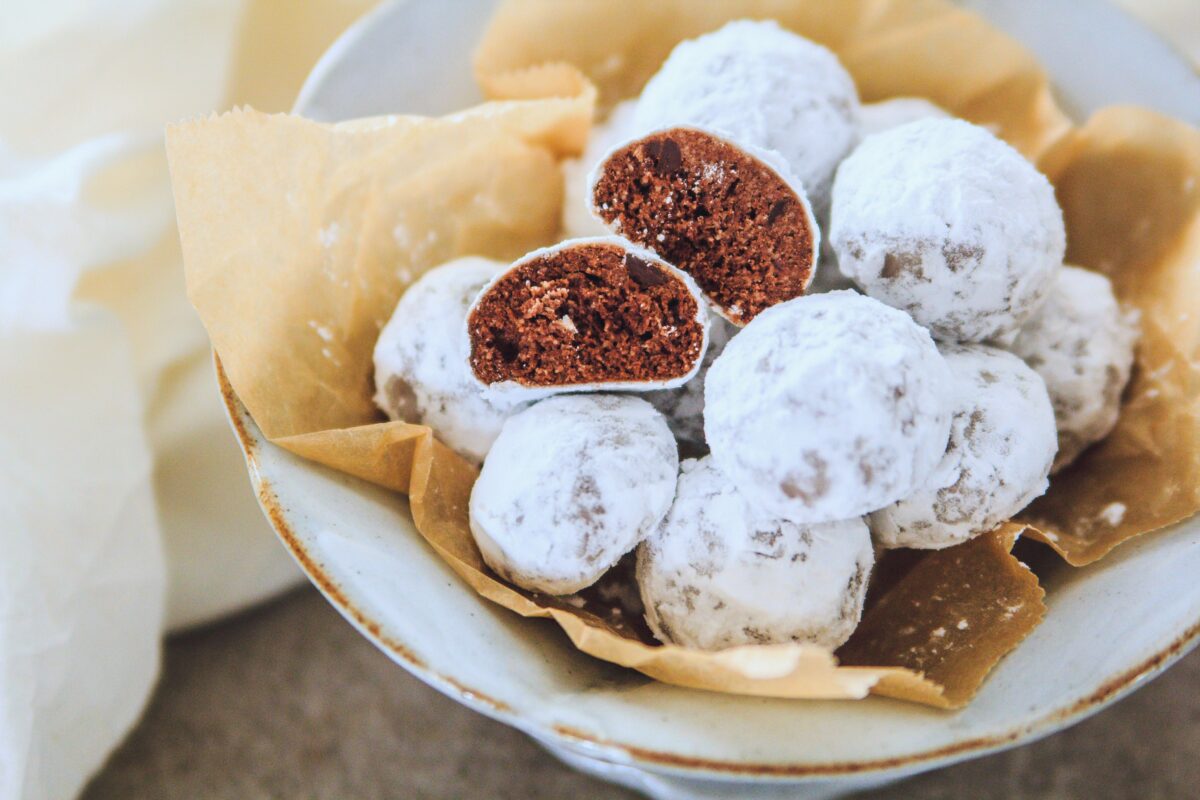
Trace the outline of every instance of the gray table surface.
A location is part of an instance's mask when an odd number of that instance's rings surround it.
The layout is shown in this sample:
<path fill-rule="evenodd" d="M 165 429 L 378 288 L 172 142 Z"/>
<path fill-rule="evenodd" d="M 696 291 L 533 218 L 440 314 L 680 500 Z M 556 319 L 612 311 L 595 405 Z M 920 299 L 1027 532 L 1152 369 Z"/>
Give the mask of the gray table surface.
<path fill-rule="evenodd" d="M 128 800 L 142 798 L 204 798 L 208 800 L 442 798 L 634 798 L 630 793 L 569 771 L 521 734 L 466 709 L 410 677 L 358 634 L 312 589 L 302 589 L 264 607 L 211 628 L 176 637 L 166 645 L 163 678 L 140 726 L 86 791 L 83 800 Z M 915 778 L 858 798 L 979 798 L 1196 798 L 1200 781 L 1200 650 L 1142 691 L 1074 728 L 1038 743 Z"/>

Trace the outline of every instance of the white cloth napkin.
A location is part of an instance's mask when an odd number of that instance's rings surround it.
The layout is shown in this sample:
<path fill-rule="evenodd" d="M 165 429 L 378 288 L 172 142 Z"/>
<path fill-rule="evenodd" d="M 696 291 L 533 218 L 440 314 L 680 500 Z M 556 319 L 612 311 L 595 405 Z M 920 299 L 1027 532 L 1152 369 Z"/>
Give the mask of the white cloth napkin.
<path fill-rule="evenodd" d="M 155 675 L 164 604 L 164 569 L 150 476 L 152 467 L 131 348 L 117 317 L 98 306 L 69 302 L 72 285 L 92 265 L 126 255 L 150 227 L 163 227 L 132 208 L 98 208 L 80 201 L 92 184 L 82 178 L 130 149 L 130 141 L 114 136 L 88 143 L 44 164 L 19 164 L 7 158 L 0 181 L 0 797 L 68 798 L 135 719 Z"/>
<path fill-rule="evenodd" d="M 368 5 L 368 0 L 313 0 L 301 6 L 278 0 L 6 0 L 0 26 L 0 797 L 45 800 L 74 797 L 136 720 L 156 680 L 161 632 L 215 618 L 275 593 L 298 580 L 298 572 L 262 520 L 218 400 L 206 336 L 187 303 L 162 142 L 164 123 L 246 101 L 266 110 L 285 110 L 317 55 Z"/>

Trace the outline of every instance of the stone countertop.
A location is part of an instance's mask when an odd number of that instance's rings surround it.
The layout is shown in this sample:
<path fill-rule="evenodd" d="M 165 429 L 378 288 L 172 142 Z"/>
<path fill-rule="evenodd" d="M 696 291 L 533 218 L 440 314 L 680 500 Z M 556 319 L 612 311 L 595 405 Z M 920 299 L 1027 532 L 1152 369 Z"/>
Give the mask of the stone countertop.
<path fill-rule="evenodd" d="M 570 771 L 520 733 L 466 709 L 411 677 L 359 635 L 313 590 L 307 588 L 218 626 L 177 637 L 166 645 L 163 677 L 142 723 L 84 794 L 84 800 L 127 800 L 131 798 L 204 798 L 208 800 L 442 798 L 634 798 L 633 794 Z M 1193 798 L 1200 783 L 1200 691 L 1200 652 L 1196 652 L 1132 697 L 1067 731 L 1043 741 L 855 796 L 861 800 L 1020 797 L 1029 800 L 1105 797 Z"/>

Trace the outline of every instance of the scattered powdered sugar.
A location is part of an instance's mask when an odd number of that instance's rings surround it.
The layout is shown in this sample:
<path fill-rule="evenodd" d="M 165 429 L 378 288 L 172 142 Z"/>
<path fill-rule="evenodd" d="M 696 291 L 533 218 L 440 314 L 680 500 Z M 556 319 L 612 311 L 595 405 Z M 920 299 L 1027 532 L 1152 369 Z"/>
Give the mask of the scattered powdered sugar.
<path fill-rule="evenodd" d="M 695 320 L 703 329 L 703 338 L 697 359 L 688 373 L 676 378 L 661 380 L 652 379 L 573 384 L 526 385 L 514 380 L 505 380 L 484 385 L 468 366 L 470 377 L 479 392 L 495 404 L 511 404 L 519 402 L 530 402 L 565 392 L 615 392 L 624 391 L 643 392 L 680 387 L 690 381 L 700 369 L 709 343 L 711 317 L 702 293 L 691 276 L 662 259 L 658 255 L 619 236 L 610 235 L 565 240 L 553 245 L 529 252 L 495 275 L 476 295 L 461 319 L 465 320 L 492 286 L 511 273 L 525 268 L 531 263 L 552 257 L 564 251 L 601 245 L 611 245 L 655 267 L 661 272 L 682 283 L 695 300 L 696 313 Z M 468 336 L 465 346 L 469 357 L 470 341 Z M 463 334 L 466 338 L 466 323 L 463 321 Z M 524 285 L 532 286 L 527 279 Z M 559 325 L 567 325 L 560 320 Z"/>
<path fill-rule="evenodd" d="M 392 231 L 392 238 L 400 250 L 408 250 L 411 245 L 411 235 L 407 226 L 403 224 L 397 224 Z"/>
<path fill-rule="evenodd" d="M 665 416 L 677 440 L 694 448 L 702 447 L 704 443 L 703 419 L 705 378 L 708 370 L 739 328 L 719 317 L 714 317 L 709 334 L 709 345 L 697 374 L 680 388 L 648 392 L 643 396 Z"/>
<path fill-rule="evenodd" d="M 767 309 L 731 340 L 708 372 L 705 389 L 705 433 L 714 461 L 748 499 L 776 517 L 802 523 L 846 519 L 879 509 L 909 494 L 926 479 L 945 453 L 951 423 L 950 372 L 928 333 L 905 314 L 862 295 L 844 291 L 794 299 Z"/>
<path fill-rule="evenodd" d="M 723 165 L 715 162 L 711 162 L 704 165 L 701 175 L 702 180 L 718 184 L 725 180 L 726 176 L 726 172 Z"/>
<path fill-rule="evenodd" d="M 927 118 L 867 138 L 839 168 L 834 188 L 830 235 L 841 269 L 871 296 L 908 312 L 939 339 L 950 341 L 988 341 L 1011 334 L 1037 310 L 1051 288 L 1065 252 L 1065 228 L 1050 182 L 1014 149 L 981 128 L 959 120 Z"/>
<path fill-rule="evenodd" d="M 1068 265 L 1061 270 L 1045 304 L 1021 329 L 1010 348 L 1042 376 L 1050 393 L 1058 428 L 1059 450 L 1054 469 L 1059 470 L 1072 462 L 1087 446 L 1107 436 L 1117 422 L 1122 394 L 1130 376 L 1138 333 L 1137 311 L 1122 309 L 1115 298 L 1110 281 L 1104 275 Z"/>
<path fill-rule="evenodd" d="M 333 340 L 333 331 L 328 327 L 320 324 L 315 320 L 310 320 L 308 323 L 309 327 L 315 332 L 322 341 L 329 342 Z"/>
<path fill-rule="evenodd" d="M 918 97 L 896 97 L 884 101 L 862 104 L 859 110 L 860 131 L 863 137 L 882 132 L 914 121 L 933 118 L 950 118 L 951 115 L 939 106 L 926 99 Z"/>
<path fill-rule="evenodd" d="M 1039 375 L 1010 353 L 984 345 L 944 345 L 942 351 L 952 378 L 950 393 L 955 406 L 949 444 L 941 463 L 916 491 L 894 504 L 871 514 L 868 520 L 877 543 L 885 547 L 938 549 L 955 545 L 994 528 L 1044 493 L 1057 446 L 1053 409 L 1044 384 Z"/>
<path fill-rule="evenodd" d="M 475 463 L 482 461 L 506 418 L 520 405 L 515 403 L 485 399 L 470 370 L 465 330 L 467 310 L 481 289 L 503 266 L 495 261 L 470 256 L 431 269 L 408 288 L 379 337 L 374 351 L 376 403 L 391 419 L 429 425 L 443 442 Z"/>
<path fill-rule="evenodd" d="M 393 239 L 399 249 L 408 253 L 412 262 L 420 263 L 425 257 L 438 243 L 440 239 L 440 233 L 435 229 L 431 228 L 426 231 L 423 236 L 414 237 L 412 230 L 408 227 L 408 223 L 401 221 L 393 227 L 392 232 Z"/>
<path fill-rule="evenodd" d="M 780 152 L 804 188 L 818 215 L 823 217 L 835 168 L 858 141 L 858 97 L 854 82 L 832 52 L 769 21 L 733 21 L 719 30 L 679 44 L 645 87 L 635 110 L 634 129 L 640 132 L 684 123 L 724 133 L 740 144 Z"/>
<path fill-rule="evenodd" d="M 809 642 L 835 649 L 849 637 L 860 619 L 869 575 L 874 559 L 868 528 L 860 518 L 814 525 L 801 525 L 773 518 L 748 501 L 707 458 L 683 462 L 675 499 L 667 516 L 638 550 L 637 578 L 650 627 L 661 641 L 710 650 L 746 644 Z"/>
<path fill-rule="evenodd" d="M 678 466 L 677 448 L 665 421 L 652 406 L 639 398 L 617 395 L 564 395 L 541 401 L 507 420 L 484 464 L 470 499 L 470 526 L 486 563 L 503 577 L 524 588 L 551 594 L 569 594 L 592 584 L 655 528 L 669 510 L 675 491 Z"/>
<path fill-rule="evenodd" d="M 561 223 L 564 237 L 569 238 L 605 235 L 609 229 L 591 212 L 591 200 L 588 176 L 614 146 L 628 138 L 632 132 L 633 118 L 636 101 L 628 100 L 615 106 L 606 120 L 593 126 L 584 153 L 578 158 L 564 161 L 562 166 L 564 187 Z"/>
<path fill-rule="evenodd" d="M 337 243 L 339 236 L 340 228 L 338 222 L 334 221 L 321 229 L 318 234 L 319 240 L 324 249 L 330 249 Z"/>
<path fill-rule="evenodd" d="M 1099 519 L 1111 527 L 1115 527 L 1119 525 L 1123 522 L 1127 508 L 1125 504 L 1118 502 L 1114 502 L 1105 506 L 1098 514 Z"/>

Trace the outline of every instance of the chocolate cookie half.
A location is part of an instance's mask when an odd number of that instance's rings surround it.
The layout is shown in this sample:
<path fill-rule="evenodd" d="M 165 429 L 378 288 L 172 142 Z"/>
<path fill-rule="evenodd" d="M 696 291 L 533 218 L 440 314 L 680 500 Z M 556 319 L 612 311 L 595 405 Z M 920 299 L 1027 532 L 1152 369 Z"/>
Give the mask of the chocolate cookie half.
<path fill-rule="evenodd" d="M 677 387 L 695 375 L 708 343 L 708 315 L 697 288 L 689 277 L 650 252 L 616 237 L 571 240 L 524 256 L 491 282 L 474 302 L 467 318 L 471 368 L 476 379 L 494 395 L 511 395 L 529 399 L 566 391 L 641 391 Z"/>
<path fill-rule="evenodd" d="M 814 272 L 820 236 L 807 196 L 780 159 L 767 152 L 741 147 L 715 134 L 691 127 L 674 127 L 654 132 L 617 147 L 598 165 L 590 180 L 593 211 L 617 233 L 649 248 L 692 276 L 720 314 L 739 327 L 768 307 L 804 294 Z"/>

